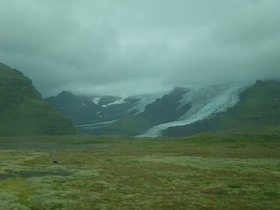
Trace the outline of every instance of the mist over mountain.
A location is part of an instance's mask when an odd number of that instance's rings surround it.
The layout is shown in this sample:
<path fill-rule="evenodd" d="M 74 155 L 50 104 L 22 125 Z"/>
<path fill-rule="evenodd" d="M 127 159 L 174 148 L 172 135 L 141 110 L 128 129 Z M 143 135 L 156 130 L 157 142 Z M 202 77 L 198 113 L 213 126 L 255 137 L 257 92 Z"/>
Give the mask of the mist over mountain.
<path fill-rule="evenodd" d="M 31 80 L 23 75 L 20 71 L 11 68 L 4 64 L 0 63 L 0 136 L 8 136 L 31 135 L 58 135 L 77 134 L 77 130 L 72 125 L 69 119 L 64 116 L 53 108 L 45 103 L 40 94 L 34 87 Z"/>
<path fill-rule="evenodd" d="M 4 64 L 0 64 L 0 112 L 1 116 L 0 125 L 0 135 L 55 135 L 76 134 L 78 128 L 83 134 L 102 135 L 118 135 L 148 137 L 171 136 L 181 136 L 190 135 L 202 132 L 235 129 L 257 129 L 278 127 L 280 116 L 280 81 L 258 81 L 254 83 L 248 82 L 237 82 L 218 85 L 195 87 L 177 87 L 172 90 L 154 94 L 147 94 L 133 95 L 128 97 L 75 94 L 68 91 L 64 91 L 57 95 L 43 100 L 40 93 L 33 86 L 32 81 L 17 70 L 11 68 Z M 76 128 L 72 127 L 70 119 Z"/>
<path fill-rule="evenodd" d="M 46 102 L 54 106 L 58 110 L 68 116 L 76 126 L 80 129 L 82 133 L 88 134 L 101 135 L 107 134 L 148 137 L 169 136 L 181 136 L 194 134 L 207 131 L 215 131 L 229 129 L 252 129 L 261 127 L 278 126 L 280 117 L 280 82 L 274 81 L 257 81 L 256 83 L 238 82 L 221 85 L 191 88 L 175 88 L 171 91 L 159 94 L 149 94 L 132 96 L 123 98 L 111 96 L 84 96 L 78 95 L 68 92 L 63 92 L 55 97 L 46 98 Z"/>

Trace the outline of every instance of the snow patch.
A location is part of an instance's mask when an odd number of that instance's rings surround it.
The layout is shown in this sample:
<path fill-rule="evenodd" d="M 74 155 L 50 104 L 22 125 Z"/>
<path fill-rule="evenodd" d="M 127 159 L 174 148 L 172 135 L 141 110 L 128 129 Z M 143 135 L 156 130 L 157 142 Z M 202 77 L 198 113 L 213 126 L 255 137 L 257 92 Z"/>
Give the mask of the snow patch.
<path fill-rule="evenodd" d="M 98 97 L 96 97 L 91 100 L 91 101 L 97 105 L 99 105 L 100 99 L 102 98 Z"/>
<path fill-rule="evenodd" d="M 105 105 L 102 105 L 103 108 L 105 108 L 109 106 L 120 104 L 123 104 L 124 103 L 124 99 L 126 98 L 122 98 L 115 100 L 115 101 Z"/>
<path fill-rule="evenodd" d="M 88 106 L 84 103 L 80 103 L 85 107 L 86 107 Z"/>

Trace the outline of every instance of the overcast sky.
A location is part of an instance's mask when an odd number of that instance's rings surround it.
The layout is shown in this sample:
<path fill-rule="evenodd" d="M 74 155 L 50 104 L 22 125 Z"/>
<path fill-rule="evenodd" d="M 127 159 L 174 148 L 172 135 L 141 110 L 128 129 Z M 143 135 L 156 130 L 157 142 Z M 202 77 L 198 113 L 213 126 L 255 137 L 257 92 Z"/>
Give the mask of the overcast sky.
<path fill-rule="evenodd" d="M 107 94 L 120 96 L 166 90 L 176 86 L 206 85 L 239 80 L 248 80 L 280 78 L 280 0 L 79 0 L 0 0 L 0 62 L 4 63 L 21 71 L 32 80 L 34 84 L 44 97 L 57 94 L 63 90 L 93 94 Z"/>

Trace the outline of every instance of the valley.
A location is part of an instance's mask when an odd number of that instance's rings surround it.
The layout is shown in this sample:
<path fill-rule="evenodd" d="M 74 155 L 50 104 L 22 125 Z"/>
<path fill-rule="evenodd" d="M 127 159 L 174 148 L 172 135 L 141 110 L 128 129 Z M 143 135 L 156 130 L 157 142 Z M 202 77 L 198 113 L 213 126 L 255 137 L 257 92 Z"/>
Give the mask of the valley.
<path fill-rule="evenodd" d="M 0 6 L 0 210 L 280 210 L 280 26 L 280 0 L 254 0 L 244 1 L 206 0 L 102 1 L 73 1 L 2 0 Z"/>
<path fill-rule="evenodd" d="M 0 63 L 0 200 L 0 209 L 38 210 L 61 209 L 65 210 L 90 209 L 279 209 L 280 203 L 280 118 L 280 83 L 276 81 L 257 81 L 253 83 L 232 83 L 221 85 L 188 88 L 178 87 L 164 93 L 130 96 L 125 98 L 113 96 L 92 96 L 76 95 L 65 90 L 57 96 L 43 100 L 40 94 L 34 87 L 31 80 L 18 71 Z"/>

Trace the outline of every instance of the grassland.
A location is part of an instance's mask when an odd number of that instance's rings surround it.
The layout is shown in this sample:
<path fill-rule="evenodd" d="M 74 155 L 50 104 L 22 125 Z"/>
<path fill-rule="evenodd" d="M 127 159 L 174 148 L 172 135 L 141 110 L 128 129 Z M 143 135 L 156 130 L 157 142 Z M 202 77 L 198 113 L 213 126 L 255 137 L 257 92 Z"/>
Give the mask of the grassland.
<path fill-rule="evenodd" d="M 225 133 L 217 134 L 203 134 L 191 137 L 172 139 L 139 139 L 107 136 L 101 137 L 79 136 L 49 137 L 0 137 L 0 209 L 35 209 L 138 209 L 276 209 L 280 209 L 280 137 L 268 134 L 259 134 L 237 133 L 229 135 Z"/>

